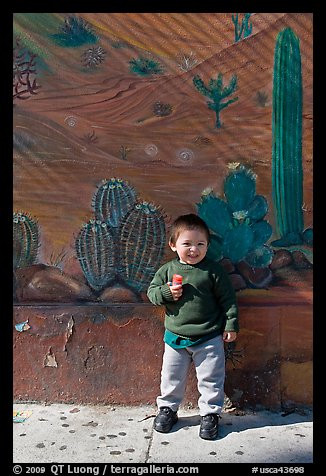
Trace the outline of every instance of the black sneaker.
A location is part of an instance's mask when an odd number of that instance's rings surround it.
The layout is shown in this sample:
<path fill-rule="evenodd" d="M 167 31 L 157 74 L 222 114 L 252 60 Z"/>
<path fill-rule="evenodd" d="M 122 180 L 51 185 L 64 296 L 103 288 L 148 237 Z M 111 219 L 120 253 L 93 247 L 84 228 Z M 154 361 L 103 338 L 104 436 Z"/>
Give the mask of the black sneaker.
<path fill-rule="evenodd" d="M 158 414 L 157 415 L 154 420 L 154 429 L 159 432 L 166 433 L 167 433 L 171 430 L 172 426 L 176 423 L 178 419 L 177 412 L 172 411 L 169 407 L 161 407 Z"/>
<path fill-rule="evenodd" d="M 209 415 L 202 416 L 201 419 L 199 435 L 202 439 L 208 440 L 212 440 L 216 438 L 218 434 L 218 422 L 219 416 L 216 414 L 207 414 Z"/>

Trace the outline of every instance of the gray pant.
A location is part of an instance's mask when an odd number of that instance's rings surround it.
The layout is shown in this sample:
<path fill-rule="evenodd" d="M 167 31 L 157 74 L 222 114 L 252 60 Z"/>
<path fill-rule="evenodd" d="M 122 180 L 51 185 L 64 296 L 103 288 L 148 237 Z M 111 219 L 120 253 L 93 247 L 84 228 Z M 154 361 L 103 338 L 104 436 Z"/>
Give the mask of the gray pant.
<path fill-rule="evenodd" d="M 199 391 L 200 395 L 198 402 L 200 416 L 204 416 L 210 413 L 221 414 L 224 398 L 225 362 L 223 336 L 219 335 L 201 344 L 181 349 L 174 349 L 165 343 L 165 347 L 161 375 L 161 395 L 157 397 L 157 404 L 158 408 L 165 406 L 170 407 L 173 411 L 177 411 L 184 397 L 187 377 L 192 360 L 195 366 Z"/>

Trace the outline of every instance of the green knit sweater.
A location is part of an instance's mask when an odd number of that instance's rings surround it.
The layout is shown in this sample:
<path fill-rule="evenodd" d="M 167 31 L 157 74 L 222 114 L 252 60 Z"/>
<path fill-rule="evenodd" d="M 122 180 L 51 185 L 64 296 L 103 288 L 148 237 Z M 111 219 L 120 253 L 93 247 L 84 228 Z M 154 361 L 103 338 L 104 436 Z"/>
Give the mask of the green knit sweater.
<path fill-rule="evenodd" d="M 148 298 L 153 304 L 165 306 L 165 328 L 180 336 L 193 339 L 217 332 L 221 334 L 225 331 L 239 331 L 238 316 L 238 309 L 235 291 L 224 268 L 219 264 L 204 257 L 201 262 L 195 265 L 182 264 L 177 258 L 165 264 L 156 272 L 149 286 L 147 293 Z M 179 301 L 174 301 L 168 283 L 172 281 L 173 273 L 181 274 L 183 278 L 183 293 Z"/>

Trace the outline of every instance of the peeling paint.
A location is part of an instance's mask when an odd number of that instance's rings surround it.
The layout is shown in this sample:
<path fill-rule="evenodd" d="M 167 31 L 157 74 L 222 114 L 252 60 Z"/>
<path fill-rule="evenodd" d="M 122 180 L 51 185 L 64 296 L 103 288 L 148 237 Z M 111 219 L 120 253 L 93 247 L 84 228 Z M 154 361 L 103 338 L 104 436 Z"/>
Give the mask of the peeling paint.
<path fill-rule="evenodd" d="M 68 320 L 67 329 L 66 335 L 67 343 L 70 338 L 72 334 L 73 330 L 74 322 L 73 318 L 71 315 L 69 322 Z"/>
<path fill-rule="evenodd" d="M 21 323 L 15 325 L 15 329 L 19 332 L 22 332 L 27 330 L 31 328 L 31 327 L 28 323 L 28 318 L 27 320 Z"/>
<path fill-rule="evenodd" d="M 67 351 L 66 345 L 70 339 L 73 333 L 74 321 L 73 316 L 71 316 L 67 324 L 67 328 L 65 334 L 65 341 L 63 349 L 65 351 Z"/>
<path fill-rule="evenodd" d="M 52 351 L 51 347 L 50 347 L 48 352 L 45 356 L 43 366 L 46 367 L 58 367 L 58 365 L 54 354 Z"/>

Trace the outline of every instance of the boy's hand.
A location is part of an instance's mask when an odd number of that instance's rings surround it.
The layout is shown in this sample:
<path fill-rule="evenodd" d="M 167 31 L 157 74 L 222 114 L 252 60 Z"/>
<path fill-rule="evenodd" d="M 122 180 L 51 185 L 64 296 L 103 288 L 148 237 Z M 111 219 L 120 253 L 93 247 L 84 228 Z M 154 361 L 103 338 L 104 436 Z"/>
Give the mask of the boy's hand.
<path fill-rule="evenodd" d="M 182 286 L 181 284 L 172 286 L 172 283 L 170 282 L 166 283 L 169 285 L 171 293 L 172 293 L 173 299 L 173 300 L 177 301 L 181 296 L 183 291 Z"/>
<path fill-rule="evenodd" d="M 231 342 L 236 340 L 237 338 L 237 333 L 232 331 L 230 332 L 228 332 L 224 331 L 223 336 L 223 340 L 226 342 Z"/>

